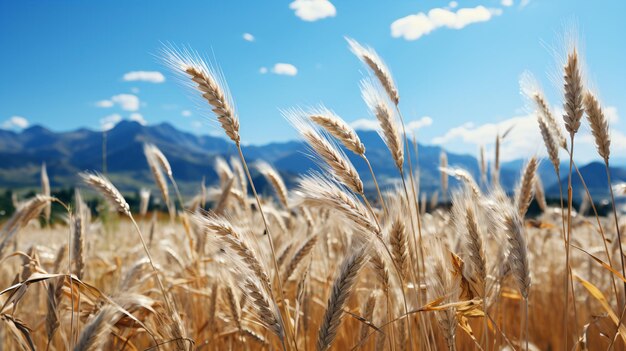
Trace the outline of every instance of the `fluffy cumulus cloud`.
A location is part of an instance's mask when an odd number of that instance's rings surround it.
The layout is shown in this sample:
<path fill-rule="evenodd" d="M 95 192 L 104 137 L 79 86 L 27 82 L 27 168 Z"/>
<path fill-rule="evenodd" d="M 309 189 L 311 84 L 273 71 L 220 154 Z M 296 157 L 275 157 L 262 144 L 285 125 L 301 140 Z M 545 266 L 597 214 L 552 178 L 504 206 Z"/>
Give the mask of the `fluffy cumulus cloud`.
<path fill-rule="evenodd" d="M 137 122 L 142 125 L 147 125 L 147 122 L 143 116 L 139 113 L 131 113 L 129 117 L 130 120 L 133 121 Z"/>
<path fill-rule="evenodd" d="M 275 74 L 282 75 L 295 76 L 298 72 L 297 68 L 293 65 L 288 63 L 276 63 L 273 67 L 271 72 Z"/>
<path fill-rule="evenodd" d="M 153 83 L 162 83 L 166 80 L 163 74 L 157 71 L 132 71 L 124 74 L 123 79 L 125 81 L 141 81 Z"/>
<path fill-rule="evenodd" d="M 479 125 L 467 123 L 452 128 L 442 135 L 433 139 L 431 143 L 443 146 L 451 151 L 466 154 L 470 151 L 477 150 L 481 145 L 486 147 L 488 158 L 493 159 L 495 137 L 499 133 L 501 134 L 510 129 L 506 137 L 501 144 L 501 157 L 503 161 L 527 158 L 535 154 L 541 157 L 548 157 L 545 148 L 539 129 L 535 113 L 505 119 L 498 122 Z M 597 159 L 594 139 L 590 132 L 587 124 L 583 122 L 575 141 L 577 146 L 576 157 L 585 162 Z M 617 108 L 609 106 L 605 108 L 605 114 L 610 122 L 611 138 L 611 152 L 620 153 L 626 152 L 626 135 L 618 130 L 619 126 Z M 555 108 L 555 116 L 561 116 L 563 111 Z M 557 119 L 565 134 L 562 118 Z"/>
<path fill-rule="evenodd" d="M 448 7 L 453 9 L 457 7 L 458 7 L 458 2 L 456 1 L 451 1 L 448 5 Z"/>
<path fill-rule="evenodd" d="M 117 105 L 122 109 L 126 111 L 138 111 L 140 104 L 140 100 L 136 95 L 128 94 L 119 94 L 114 96 L 107 100 L 102 100 L 95 103 L 97 107 L 105 108 L 109 108 L 115 106 L 113 105 Z"/>
<path fill-rule="evenodd" d="M 309 21 L 310 22 L 315 21 L 329 17 L 333 17 L 336 16 L 336 8 L 330 1 L 326 0 L 296 0 L 289 4 L 290 9 L 294 10 L 296 16 L 305 21 Z"/>
<path fill-rule="evenodd" d="M 107 116 L 100 119 L 100 126 L 103 131 L 107 131 L 113 128 L 116 124 L 122 120 L 122 119 L 121 115 L 117 114 L 113 114 Z"/>
<path fill-rule="evenodd" d="M 252 42 L 256 39 L 255 38 L 251 33 L 244 33 L 242 36 L 245 41 Z"/>
<path fill-rule="evenodd" d="M 513 6 L 513 0 L 501 0 L 501 5 L 507 7 Z"/>
<path fill-rule="evenodd" d="M 409 122 L 406 126 L 407 133 L 411 133 L 416 132 L 420 129 L 430 126 L 433 122 L 432 118 L 428 116 L 424 116 L 418 120 L 409 121 Z"/>
<path fill-rule="evenodd" d="M 479 6 L 472 8 L 461 8 L 456 11 L 444 8 L 433 8 L 426 13 L 422 12 L 414 14 L 398 19 L 391 24 L 391 33 L 393 37 L 397 38 L 401 37 L 407 40 L 416 40 L 425 35 L 426 35 L 439 28 L 444 27 L 452 29 L 461 29 L 470 24 L 489 21 L 495 16 L 501 14 L 501 10 L 497 9 L 489 9 L 483 6 Z"/>
<path fill-rule="evenodd" d="M 510 131 L 501 145 L 501 157 L 505 161 L 528 157 L 542 151 L 543 143 L 539 131 L 538 125 L 534 114 L 518 116 L 500 121 L 496 123 L 490 123 L 479 125 L 475 125 L 472 123 L 467 123 L 452 128 L 443 135 L 433 139 L 431 143 L 441 145 L 450 150 L 456 152 L 467 153 L 468 150 L 476 150 L 477 146 L 487 145 L 488 155 L 492 155 L 494 153 L 489 151 L 495 141 L 496 135 L 501 134 L 510 129 Z"/>
<path fill-rule="evenodd" d="M 1 123 L 1 128 L 4 129 L 20 130 L 26 128 L 30 125 L 29 121 L 25 118 L 21 116 L 13 116 Z"/>
<path fill-rule="evenodd" d="M 374 119 L 358 119 L 349 124 L 355 129 L 358 130 L 372 130 L 376 131 L 380 130 L 380 126 L 378 121 Z M 410 121 L 406 125 L 407 133 L 411 133 L 416 132 L 420 129 L 432 125 L 433 121 L 431 117 L 425 116 L 419 119 Z"/>

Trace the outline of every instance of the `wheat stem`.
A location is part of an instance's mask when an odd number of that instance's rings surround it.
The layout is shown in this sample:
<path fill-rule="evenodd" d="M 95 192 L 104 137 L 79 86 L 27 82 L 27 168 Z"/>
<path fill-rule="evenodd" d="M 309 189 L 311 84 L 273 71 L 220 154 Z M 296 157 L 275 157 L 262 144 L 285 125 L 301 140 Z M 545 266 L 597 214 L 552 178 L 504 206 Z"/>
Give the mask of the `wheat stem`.
<path fill-rule="evenodd" d="M 276 272 L 276 277 L 281 304 L 284 308 L 285 313 L 287 317 L 286 321 L 288 337 L 292 339 L 296 350 L 298 350 L 297 342 L 293 334 L 292 325 L 291 326 L 292 321 L 290 315 L 289 309 L 286 304 L 286 300 L 284 296 L 280 272 L 276 257 L 275 250 L 270 229 L 258 195 L 242 150 L 240 143 L 236 141 L 236 145 L 240 159 L 249 182 L 265 227 L 269 245 L 271 250 L 272 261 Z"/>

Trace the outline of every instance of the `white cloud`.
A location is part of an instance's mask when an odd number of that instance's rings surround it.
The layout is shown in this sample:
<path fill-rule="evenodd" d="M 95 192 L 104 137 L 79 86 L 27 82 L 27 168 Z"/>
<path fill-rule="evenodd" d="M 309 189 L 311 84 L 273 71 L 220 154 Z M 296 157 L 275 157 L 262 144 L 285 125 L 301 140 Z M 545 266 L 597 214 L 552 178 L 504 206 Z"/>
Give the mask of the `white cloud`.
<path fill-rule="evenodd" d="M 469 150 L 476 150 L 478 145 L 486 145 L 487 155 L 492 160 L 495 138 L 498 133 L 502 133 L 513 127 L 501 145 L 501 157 L 503 161 L 507 161 L 529 157 L 536 154 L 542 157 L 548 157 L 539 129 L 535 113 L 526 115 L 518 116 L 496 122 L 479 125 L 469 122 L 450 129 L 443 135 L 432 139 L 432 143 L 442 145 L 450 151 L 467 154 Z M 590 132 L 588 125 L 584 122 L 575 138 L 576 148 L 575 157 L 581 161 L 598 160 L 594 139 Z M 626 135 L 617 129 L 619 119 L 616 107 L 608 106 L 604 110 L 608 120 L 611 133 L 611 152 L 616 153 L 626 153 Z M 553 110 L 556 117 L 564 115 L 562 109 L 558 108 Z M 565 134 L 562 117 L 557 120 Z M 566 155 L 560 155 L 563 160 Z"/>
<path fill-rule="evenodd" d="M 446 27 L 452 29 L 461 29 L 470 24 L 488 21 L 497 15 L 501 15 L 501 9 L 488 9 L 483 6 L 478 6 L 473 8 L 463 8 L 453 11 L 442 8 L 433 8 L 426 13 L 422 12 L 398 19 L 391 24 L 391 33 L 394 38 L 402 37 L 407 40 L 416 40 L 423 36 L 428 34 L 437 29 L 442 27 Z"/>
<path fill-rule="evenodd" d="M 359 130 L 377 130 L 380 128 L 377 120 L 367 119 L 359 119 L 350 123 L 350 124 L 354 129 Z"/>
<path fill-rule="evenodd" d="M 133 121 L 137 122 L 142 125 L 147 125 L 147 121 L 144 118 L 140 113 L 131 113 L 129 117 L 130 120 Z"/>
<path fill-rule="evenodd" d="M 123 79 L 125 81 L 141 81 L 153 83 L 162 83 L 166 80 L 163 74 L 157 71 L 132 71 L 124 74 Z"/>
<path fill-rule="evenodd" d="M 296 0 L 289 4 L 290 9 L 295 10 L 295 15 L 305 21 L 316 21 L 325 18 L 330 17 L 334 17 L 336 14 L 336 8 L 330 1 L 326 0 Z"/>
<path fill-rule="evenodd" d="M 181 115 L 184 117 L 190 117 L 192 115 L 191 111 L 187 110 L 183 110 L 182 112 L 181 110 Z"/>
<path fill-rule="evenodd" d="M 259 69 L 259 73 L 262 74 L 266 74 L 268 71 L 267 67 L 262 67 Z"/>
<path fill-rule="evenodd" d="M 30 125 L 29 121 L 25 118 L 21 116 L 12 116 L 7 120 L 2 123 L 1 126 L 2 129 L 16 129 L 20 130 L 26 128 Z"/>
<path fill-rule="evenodd" d="M 119 94 L 112 97 L 108 100 L 102 100 L 97 102 L 96 105 L 97 107 L 108 108 L 112 107 L 115 105 L 119 105 L 120 108 L 127 111 L 138 111 L 140 104 L 139 98 L 135 95 L 129 94 Z"/>
<path fill-rule="evenodd" d="M 493 145 L 497 133 L 501 134 L 510 128 L 513 127 L 501 145 L 501 157 L 503 161 L 507 161 L 522 158 L 526 158 L 538 153 L 545 152 L 535 115 L 531 114 L 528 115 L 514 117 L 494 123 L 489 123 L 475 126 L 472 122 L 452 128 L 443 135 L 432 140 L 432 143 L 442 145 L 451 150 L 456 152 L 467 153 L 467 150 L 476 150 L 475 146 L 486 145 L 484 144 Z M 493 154 L 488 148 L 488 155 Z M 467 147 L 472 144 L 475 147 Z"/>
<path fill-rule="evenodd" d="M 424 116 L 418 120 L 414 120 L 409 122 L 406 126 L 407 133 L 411 133 L 416 132 L 420 129 L 432 125 L 433 121 L 431 117 L 427 116 Z"/>
<path fill-rule="evenodd" d="M 282 75 L 295 76 L 298 72 L 297 68 L 293 65 L 288 63 L 276 63 L 272 69 L 272 72 L 275 74 Z"/>
<path fill-rule="evenodd" d="M 458 2 L 456 1 L 451 1 L 448 5 L 448 7 L 453 9 L 457 7 L 458 7 Z"/>
<path fill-rule="evenodd" d="M 117 114 L 112 114 L 100 119 L 100 124 L 101 128 L 103 131 L 107 131 L 113 128 L 116 124 L 122 120 L 122 119 L 121 115 Z"/>
<path fill-rule="evenodd" d="M 96 102 L 96 104 L 97 107 L 105 108 L 109 108 L 113 106 L 114 105 L 112 101 L 108 100 L 103 100 Z"/>
<path fill-rule="evenodd" d="M 119 94 L 112 97 L 111 100 L 114 103 L 119 105 L 123 110 L 130 111 L 137 111 L 139 108 L 140 102 L 138 97 L 134 95 L 130 94 Z"/>
<path fill-rule="evenodd" d="M 372 130 L 376 131 L 380 130 L 380 126 L 378 121 L 374 119 L 358 119 L 349 124 L 355 129 L 358 130 Z M 425 116 L 417 120 L 410 121 L 406 126 L 407 133 L 412 133 L 422 128 L 432 125 L 433 121 L 431 117 Z"/>
<path fill-rule="evenodd" d="M 507 7 L 513 6 L 513 0 L 501 0 L 501 5 Z"/>
<path fill-rule="evenodd" d="M 252 42 L 256 39 L 255 38 L 251 33 L 244 33 L 242 36 L 245 41 Z"/>

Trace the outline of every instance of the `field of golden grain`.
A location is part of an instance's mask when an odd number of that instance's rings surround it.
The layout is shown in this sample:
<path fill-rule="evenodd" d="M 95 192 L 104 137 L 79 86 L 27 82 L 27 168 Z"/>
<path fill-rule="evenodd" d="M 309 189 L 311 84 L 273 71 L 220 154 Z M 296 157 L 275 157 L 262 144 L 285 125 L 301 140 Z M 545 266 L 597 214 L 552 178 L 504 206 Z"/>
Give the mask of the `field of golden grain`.
<path fill-rule="evenodd" d="M 41 194 L 17 204 L 15 212 L 0 230 L 0 320 L 0 346 L 2 350 L 476 350 L 596 350 L 626 348 L 625 286 L 620 220 L 616 213 L 606 217 L 578 215 L 572 208 L 571 189 L 562 189 L 561 206 L 547 206 L 536 172 L 540 160 L 530 154 L 514 194 L 506 194 L 499 185 L 499 145 L 506 132 L 496 138 L 496 158 L 489 171 L 482 155 L 480 180 L 464 170 L 449 167 L 445 153 L 440 157 L 441 197 L 428 200 L 420 193 L 418 178 L 409 156 L 417 151 L 404 131 L 400 96 L 389 69 L 373 49 L 349 39 L 349 47 L 372 74 L 361 83 L 363 98 L 380 123 L 381 132 L 400 180 L 397 188 L 365 192 L 362 179 L 376 179 L 375 171 L 359 175 L 344 152 L 352 152 L 367 161 L 366 147 L 350 126 L 327 109 L 291 109 L 283 113 L 308 144 L 324 171 L 303 176 L 296 188 L 288 189 L 279 173 L 267 163 L 252 164 L 274 189 L 272 195 L 258 195 L 240 141 L 238 116 L 219 72 L 214 70 L 192 51 L 166 47 L 162 57 L 208 104 L 229 139 L 235 144 L 240 158 L 215 163 L 221 184 L 197 190 L 197 196 L 183 200 L 175 181 L 175 171 L 156 145 L 146 144 L 144 150 L 163 203 L 169 204 L 169 213 L 148 212 L 149 193 L 142 192 L 140 207 L 132 208 L 104 174 L 82 173 L 83 193 L 98 194 L 117 215 L 106 215 L 106 207 L 88 208 L 79 191 L 69 204 L 52 197 L 44 167 Z M 532 77 L 526 77 L 523 91 L 534 104 L 543 140 L 557 175 L 578 176 L 573 160 L 575 136 L 585 118 L 593 132 L 599 155 L 609 169 L 610 131 L 599 100 L 584 86 L 576 48 L 571 48 L 563 65 L 564 131 Z M 67 225 L 48 225 L 51 206 L 66 210 Z M 534 200 L 542 210 L 541 215 L 529 217 L 526 211 Z M 448 190 L 448 177 L 457 178 L 463 186 Z M 559 169 L 563 154 L 570 162 L 570 169 Z"/>

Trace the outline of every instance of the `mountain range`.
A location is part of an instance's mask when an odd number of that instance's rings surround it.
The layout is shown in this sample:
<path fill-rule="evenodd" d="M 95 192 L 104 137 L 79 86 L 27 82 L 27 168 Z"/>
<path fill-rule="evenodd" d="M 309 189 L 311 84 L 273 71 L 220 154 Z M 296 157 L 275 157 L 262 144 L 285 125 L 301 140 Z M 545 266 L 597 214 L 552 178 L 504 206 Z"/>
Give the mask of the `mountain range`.
<path fill-rule="evenodd" d="M 141 186 L 152 186 L 152 178 L 143 151 L 143 143 L 150 142 L 158 146 L 167 157 L 183 192 L 195 191 L 204 177 L 208 185 L 218 181 L 213 166 L 216 157 L 229 158 L 238 154 L 233 143 L 223 138 L 205 135 L 196 135 L 181 131 L 167 123 L 145 126 L 133 121 L 122 121 L 106 133 L 85 129 L 66 132 L 55 132 L 41 126 L 32 126 L 20 132 L 0 130 L 0 188 L 26 188 L 39 186 L 39 175 L 41 163 L 46 163 L 52 187 L 71 187 L 78 183 L 77 173 L 86 170 L 103 171 L 103 147 L 106 140 L 106 160 L 107 174 L 114 184 L 124 191 L 137 191 Z M 246 159 L 253 164 L 255 160 L 263 160 L 273 165 L 285 179 L 288 186 L 293 186 L 297 181 L 298 176 L 318 167 L 306 145 L 298 140 L 288 142 L 243 146 Z M 398 183 L 398 173 L 384 143 L 375 131 L 356 131 L 367 148 L 366 152 L 382 188 L 388 188 Z M 419 172 L 420 188 L 428 194 L 438 190 L 440 185 L 439 160 L 442 149 L 438 146 L 418 144 L 418 157 L 411 160 Z M 596 163 L 580 166 L 580 170 L 593 196 L 605 197 L 608 193 L 607 181 L 603 163 Z M 503 188 L 512 192 L 525 160 L 516 160 L 502 164 L 500 177 Z M 545 160 L 541 163 L 538 171 L 549 196 L 559 196 L 559 181 L 550 162 Z M 470 155 L 447 153 L 449 165 L 466 169 L 476 178 L 480 179 L 477 159 Z M 346 152 L 361 175 L 366 186 L 372 188 L 368 167 L 361 158 Z M 626 168 L 611 168 L 613 182 L 626 181 Z M 563 163 L 561 185 L 567 190 L 567 165 Z M 579 180 L 576 176 L 573 181 L 574 189 L 581 189 Z M 451 179 L 449 187 L 454 188 L 457 183 Z"/>

